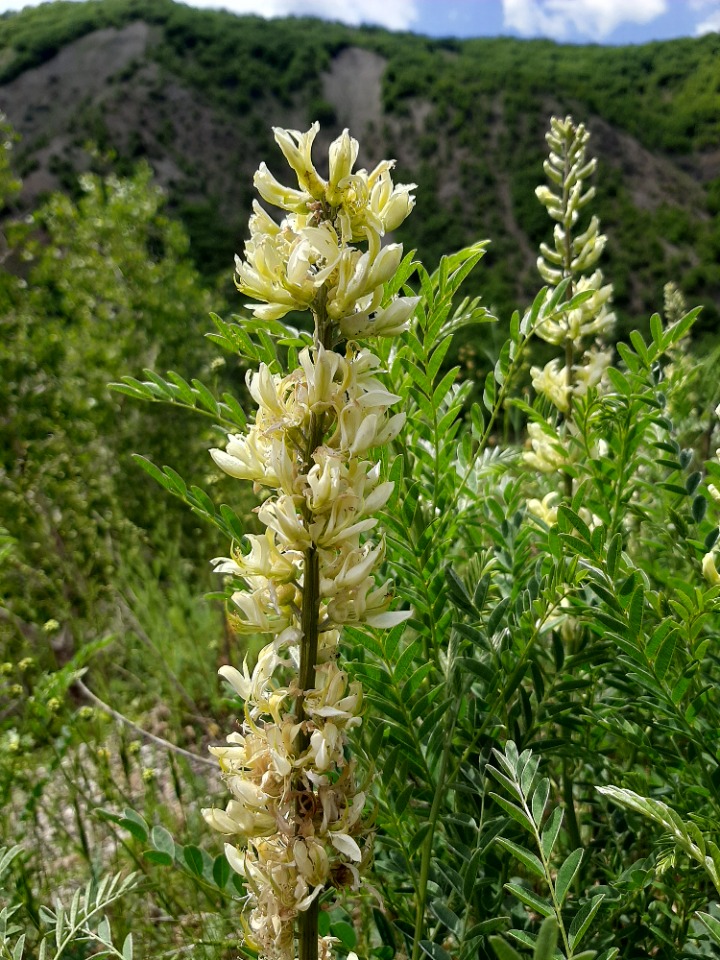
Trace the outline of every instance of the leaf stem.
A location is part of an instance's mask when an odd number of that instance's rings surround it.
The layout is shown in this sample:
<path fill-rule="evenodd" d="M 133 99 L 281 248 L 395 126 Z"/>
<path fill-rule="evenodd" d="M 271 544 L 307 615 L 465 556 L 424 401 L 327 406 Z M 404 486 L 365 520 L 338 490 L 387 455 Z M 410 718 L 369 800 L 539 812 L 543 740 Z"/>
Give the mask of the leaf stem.
<path fill-rule="evenodd" d="M 555 914 L 565 950 L 566 960 L 572 960 L 572 951 L 562 917 L 561 903 L 558 901 L 550 861 L 546 856 L 543 848 L 541 836 L 521 785 L 518 777 L 517 784 L 525 814 L 532 825 L 532 829 L 545 875 L 545 879 L 548 886 Z"/>
<path fill-rule="evenodd" d="M 452 749 L 453 733 L 458 711 L 454 711 L 449 717 L 439 772 L 428 822 L 429 829 L 423 843 L 418 891 L 416 903 L 416 912 L 413 939 L 413 948 L 411 960 L 419 960 L 421 948 L 420 944 L 423 931 L 433 842 L 442 802 L 445 796 L 445 786 L 450 755 Z"/>

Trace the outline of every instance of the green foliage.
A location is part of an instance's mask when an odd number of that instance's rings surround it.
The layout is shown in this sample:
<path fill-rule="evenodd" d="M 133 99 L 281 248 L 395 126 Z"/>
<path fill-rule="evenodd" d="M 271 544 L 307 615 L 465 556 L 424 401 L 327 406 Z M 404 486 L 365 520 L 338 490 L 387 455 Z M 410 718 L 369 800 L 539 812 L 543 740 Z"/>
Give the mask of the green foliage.
<path fill-rule="evenodd" d="M 138 436 L 151 437 L 152 452 L 205 476 L 209 435 L 194 431 L 194 443 L 180 412 L 158 417 L 107 391 L 107 381 L 123 373 L 129 356 L 138 369 L 156 360 L 185 371 L 188 338 L 202 330 L 210 303 L 208 291 L 187 259 L 188 242 L 181 227 L 164 216 L 164 195 L 151 185 L 149 168 L 142 166 L 129 177 L 85 175 L 77 201 L 55 194 L 24 224 L 5 222 L 2 253 L 13 269 L 0 273 L 0 314 L 5 350 L 0 358 L 0 509 L 4 525 L 0 533 L 0 834 L 21 841 L 25 854 L 12 863 L 0 929 L 2 957 L 80 957 L 86 954 L 131 957 L 133 948 L 127 917 L 136 916 L 136 947 L 170 950 L 164 928 L 152 925 L 151 916 L 180 914 L 210 946 L 197 946 L 204 960 L 225 950 L 230 924 L 219 916 L 226 898 L 215 883 L 213 900 L 184 872 L 165 878 L 147 876 L 151 866 L 113 819 L 96 817 L 98 802 L 120 810 L 133 803 L 177 831 L 189 847 L 198 798 L 207 792 L 193 758 L 216 733 L 215 720 L 227 710 L 215 685 L 215 657 L 236 655 L 220 609 L 201 598 L 211 540 L 198 545 L 197 526 L 156 501 L 152 481 L 127 477 Z M 190 363 L 203 380 L 192 387 L 176 376 L 195 404 L 235 373 L 230 363 L 205 367 L 202 340 Z M 0 153 L 0 185 L 9 200 L 15 187 L 9 161 L 10 131 L 4 127 Z M 146 874 L 142 889 L 115 877 L 130 869 Z M 199 571 L 186 558 L 199 555 L 203 558 Z M 197 655 L 199 641 L 208 656 L 200 665 Z M 132 716 L 154 731 L 147 735 Z M 112 899 L 122 889 L 123 905 Z"/>
<path fill-rule="evenodd" d="M 106 911 L 136 888 L 139 879 L 133 874 L 127 876 L 107 874 L 97 883 L 91 879 L 83 889 L 77 888 L 68 907 L 56 900 L 53 908 L 41 906 L 39 912 L 41 928 L 36 955 L 39 960 L 61 960 L 69 955 L 68 951 L 86 943 L 96 945 L 100 951 L 96 956 L 116 957 L 120 960 L 133 960 L 134 953 L 132 932 L 127 934 L 120 945 L 113 935 Z M 26 949 L 27 935 L 17 921 L 21 904 L 9 901 L 0 912 L 0 949 L 3 957 L 9 960 L 23 960 L 31 955 Z M 21 855 L 23 848 L 16 846 L 10 849 L 0 848 L 0 890 L 12 861 Z"/>
<path fill-rule="evenodd" d="M 188 243 L 180 227 L 163 216 L 161 193 L 150 185 L 150 170 L 143 166 L 130 180 L 86 175 L 82 180 L 83 195 L 77 203 L 56 194 L 36 213 L 32 227 L 44 234 L 43 240 L 29 239 L 20 252 L 30 267 L 24 282 L 16 285 L 2 320 L 4 333 L 15 346 L 2 356 L 2 405 L 7 414 L 0 425 L 3 475 L 0 499 L 9 530 L 18 543 L 11 563 L 3 569 L 4 591 L 14 598 L 14 613 L 39 621 L 82 616 L 100 597 L 97 587 L 110 582 L 116 549 L 141 542 L 131 523 L 143 521 L 152 509 L 149 488 L 135 484 L 129 490 L 123 482 L 124 466 L 139 429 L 154 436 L 159 451 L 177 450 L 167 421 L 138 416 L 134 409 L 108 397 L 106 383 L 133 356 L 138 366 L 150 359 L 181 360 L 188 328 L 193 329 L 210 304 L 198 278 L 185 259 Z M 189 453 L 197 465 L 200 450 Z"/>
<path fill-rule="evenodd" d="M 474 294 L 472 283 L 489 269 L 485 243 L 475 243 L 425 269 L 409 255 L 385 293 L 420 293 L 421 302 L 405 339 L 375 343 L 389 390 L 401 397 L 408 420 L 382 464 L 396 488 L 384 514 L 388 573 L 413 616 L 384 635 L 362 628 L 346 631 L 347 668 L 365 689 L 366 715 L 354 743 L 375 814 L 374 894 L 321 911 L 321 931 L 363 956 L 471 960 L 575 958 L 710 956 L 720 937 L 717 906 L 720 776 L 718 772 L 718 588 L 705 559 L 718 542 L 716 358 L 695 365 L 685 345 L 698 311 L 650 319 L 645 337 L 634 329 L 603 380 L 576 397 L 566 416 L 522 388 L 537 329 L 588 302 L 564 281 L 499 322 Z M 79 201 L 52 196 L 32 221 L 43 232 L 17 242 L 28 274 L 0 280 L 2 323 L 18 347 L 2 359 L 1 485 L 0 581 L 3 585 L 0 750 L 3 834 L 20 838 L 27 852 L 0 855 L 0 878 L 12 895 L 0 913 L 0 942 L 10 960 L 80 945 L 125 960 L 133 954 L 123 914 L 110 909 L 122 891 L 153 955 L 183 956 L 190 942 L 202 960 L 236 955 L 235 901 L 243 893 L 220 851 L 201 846 L 199 809 L 210 793 L 200 752 L 239 705 L 221 701 L 213 670 L 245 654 L 216 606 L 199 604 L 197 566 L 186 561 L 238 542 L 252 523 L 250 505 L 230 486 L 212 488 L 203 459 L 211 437 L 245 429 L 244 395 L 229 382 L 246 365 L 292 366 L 309 335 L 285 323 L 215 318 L 210 340 L 231 358 L 219 368 L 194 341 L 210 297 L 187 260 L 187 239 L 165 216 L 145 167 L 128 178 L 86 176 Z M 469 81 L 478 51 L 496 50 L 480 83 L 485 97 L 511 68 L 525 85 L 531 72 L 510 41 L 458 46 L 456 59 Z M 410 38 L 409 76 L 453 120 L 451 67 L 436 76 L 427 68 L 438 46 Z M 452 361 L 454 339 L 489 343 L 490 367 L 478 388 Z M 525 429 L 535 423 L 564 458 L 562 470 L 541 472 L 526 461 Z M 147 15 L 175 22 L 175 57 L 197 16 L 157 2 Z M 176 519 L 158 500 L 155 481 L 192 510 L 182 536 L 166 536 Z M 296 23 L 274 53 L 258 50 L 282 97 L 279 67 L 301 56 L 287 45 Z M 215 25 L 196 42 L 198 83 L 214 75 Z M 666 208 L 658 213 L 669 236 L 699 236 L 691 222 Z M 561 90 L 566 51 L 543 43 L 537 47 Z M 399 47 L 381 31 L 364 31 L 364 43 L 396 59 Z M 399 68 L 386 79 L 398 109 L 408 93 Z M 185 413 L 200 413 L 209 431 L 189 441 Z M 79 29 L 69 6 L 60 7 L 63 30 Z M 116 878 L 131 868 L 143 874 L 142 888 Z M 503 107 L 520 125 L 521 103 L 510 96 Z M 11 194 L 9 165 L 0 159 L 0 184 Z M 61 862 L 68 884 L 52 907 Z M 660 130 L 666 147 L 678 132 L 670 120 Z M 28 57 L 43 56 L 39 41 L 23 41 Z M 607 64 L 629 64 L 628 53 L 608 52 Z M 42 20 L 8 18 L 7 31 Z M 111 0 L 103 17 L 132 8 Z M 663 63 L 650 58 L 651 76 L 665 76 Z"/>
<path fill-rule="evenodd" d="M 562 943 L 561 955 L 569 959 L 585 952 L 578 949 L 602 905 L 604 894 L 597 894 L 587 898 L 581 907 L 570 916 L 566 899 L 581 866 L 584 850 L 580 847 L 570 852 L 560 864 L 553 864 L 553 853 L 562 827 L 563 811 L 556 807 L 546 816 L 550 785 L 549 778 L 537 779 L 539 761 L 528 749 L 519 755 L 514 742 L 506 743 L 505 754 L 493 750 L 499 767 L 488 767 L 488 771 L 505 789 L 512 799 L 494 793 L 490 795 L 514 821 L 518 822 L 530 835 L 538 852 L 538 856 L 524 846 L 498 836 L 496 841 L 522 864 L 528 872 L 544 882 L 550 897 L 542 898 L 514 882 L 504 886 L 533 912 L 545 918 L 535 939 L 531 938 L 522 930 L 509 930 L 508 935 L 521 944 L 534 946 L 534 960 L 554 956 L 559 933 Z M 502 938 L 496 936 L 490 939 L 499 960 L 504 960 L 509 947 Z M 606 952 L 607 960 L 612 960 L 619 952 L 615 949 Z"/>
<path fill-rule="evenodd" d="M 14 176 L 10 160 L 12 146 L 16 136 L 5 115 L 0 112 L 0 136 L 3 142 L 0 151 L 0 212 L 4 211 L 6 204 L 19 192 L 21 185 L 19 180 Z"/>
<path fill-rule="evenodd" d="M 647 817 L 665 828 L 670 834 L 674 843 L 705 869 L 716 889 L 720 894 L 720 850 L 714 841 L 708 841 L 695 822 L 684 822 L 675 811 L 662 801 L 643 797 L 630 790 L 609 786 L 598 788 L 598 792 L 624 807 Z"/>
<path fill-rule="evenodd" d="M 167 89 L 178 84 L 213 104 L 213 118 L 232 124 L 242 145 L 248 172 L 269 152 L 268 113 L 284 116 L 291 107 L 338 130 L 348 119 L 323 97 L 321 77 L 337 55 L 351 46 L 374 52 L 388 61 L 382 80 L 382 114 L 373 121 L 378 154 L 399 156 L 404 179 L 418 182 L 418 214 L 404 225 L 398 236 L 432 270 L 448 248 L 463 248 L 480 236 L 492 236 L 492 269 L 481 290 L 487 303 L 504 316 L 533 296 L 533 249 L 543 237 L 544 218 L 533 196 L 543 157 L 543 134 L 548 101 L 586 116 L 598 143 L 603 172 L 597 213 L 612 229 L 608 252 L 623 333 L 653 309 L 663 282 L 676 278 L 691 299 L 709 304 L 701 326 L 709 332 L 715 328 L 720 239 L 711 219 L 718 185 L 703 173 L 698 155 L 720 143 L 720 105 L 717 80 L 718 40 L 716 35 L 622 48 L 563 46 L 544 40 L 530 42 L 510 39 L 442 40 L 298 18 L 266 20 L 201 10 L 164 0 L 90 0 L 81 4 L 61 1 L 0 19 L 1 84 L 47 61 L 68 44 L 98 29 L 121 28 L 141 18 L 158 31 L 145 56 L 160 76 L 152 92 L 156 130 L 120 131 L 97 112 L 78 104 L 77 145 L 90 138 L 116 150 L 118 170 L 126 174 L 139 157 L 169 157 L 183 173 L 170 184 L 173 206 L 192 238 L 195 262 L 207 277 L 225 274 L 241 237 L 252 197 L 249 187 L 239 186 L 234 157 L 190 151 L 165 99 Z M 147 92 L 135 75 L 146 61 L 137 61 L 114 79 L 129 99 L 146 98 Z M 25 145 L 24 162 L 37 162 L 41 143 Z M 476 295 L 481 289 L 471 277 L 468 293 Z"/>
<path fill-rule="evenodd" d="M 514 313 L 479 402 L 471 406 L 465 424 L 460 416 L 471 400 L 472 385 L 444 366 L 454 334 L 495 320 L 475 298 L 462 298 L 461 287 L 486 251 L 482 243 L 444 258 L 432 275 L 407 256 L 386 295 L 418 287 L 423 299 L 404 343 L 377 342 L 390 390 L 402 397 L 408 416 L 405 432 L 385 455 L 385 468 L 396 489 L 384 515 L 388 571 L 414 610 L 411 618 L 382 638 L 369 629 L 347 629 L 349 669 L 363 684 L 368 711 L 357 748 L 373 784 L 378 831 L 374 883 L 384 896 L 384 911 L 364 900 L 348 947 L 435 958 L 485 956 L 490 948 L 502 960 L 529 948 L 536 957 L 617 957 L 629 909 L 633 917 L 632 949 L 647 951 L 662 943 L 670 956 L 713 933 L 707 893 L 690 875 L 674 885 L 673 911 L 664 909 L 666 853 L 648 860 L 646 834 L 634 835 L 608 818 L 594 785 L 628 777 L 637 787 L 660 783 L 678 799 L 707 802 L 703 816 L 711 823 L 717 789 L 711 773 L 685 762 L 688 744 L 699 758 L 714 726 L 708 632 L 712 627 L 718 590 L 686 586 L 715 536 L 692 453 L 681 448 L 668 404 L 678 404 L 681 348 L 698 311 L 667 324 L 653 317 L 649 343 L 634 332 L 602 389 L 590 388 L 576 398 L 564 440 L 565 478 L 543 479 L 525 468 L 521 450 L 499 444 L 498 433 L 511 405 L 556 437 L 556 427 L 542 398 L 531 406 L 515 397 L 528 349 L 537 328 L 587 304 L 589 292 L 569 296 L 570 280 L 540 291 L 525 314 Z M 217 322 L 217 345 L 271 365 L 307 342 L 306 335 L 284 325 Z M 143 399 L 203 408 L 230 429 L 238 428 L 228 404 L 179 379 L 152 375 L 145 382 L 125 380 L 127 391 Z M 243 528 L 229 507 L 218 508 L 171 469 L 143 464 L 158 482 L 237 541 Z M 702 828 L 685 826 L 681 848 L 696 858 L 715 848 Z M 550 494 L 559 501 L 550 523 L 532 505 Z M 155 853 L 166 864 L 169 850 Z"/>
<path fill-rule="evenodd" d="M 160 825 L 150 827 L 142 816 L 131 808 L 126 808 L 121 815 L 102 810 L 103 819 L 117 824 L 131 835 L 132 839 L 142 846 L 151 845 L 142 851 L 144 861 L 160 867 L 175 868 L 192 880 L 197 889 L 222 903 L 222 897 L 244 894 L 244 886 L 237 874 L 233 874 L 223 853 L 214 857 L 204 849 L 192 844 L 184 845 L 176 841 L 170 831 Z"/>

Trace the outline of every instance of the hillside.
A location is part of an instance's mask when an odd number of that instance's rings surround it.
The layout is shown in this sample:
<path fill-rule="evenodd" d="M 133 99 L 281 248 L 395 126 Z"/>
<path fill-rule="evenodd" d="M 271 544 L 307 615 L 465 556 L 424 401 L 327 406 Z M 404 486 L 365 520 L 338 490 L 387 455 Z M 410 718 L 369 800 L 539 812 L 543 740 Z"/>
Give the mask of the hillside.
<path fill-rule="evenodd" d="M 73 191 L 76 172 L 90 165 L 86 143 L 93 141 L 121 173 L 145 156 L 171 197 L 171 209 L 189 228 L 195 260 L 205 275 L 228 274 L 234 251 L 241 249 L 252 191 L 250 175 L 262 158 L 273 158 L 270 125 L 302 127 L 319 118 L 326 142 L 346 125 L 361 142 L 365 165 L 385 154 L 398 157 L 399 179 L 417 182 L 418 209 L 399 237 L 432 265 L 441 252 L 483 236 L 492 238 L 492 252 L 477 279 L 487 302 L 505 312 L 536 289 L 535 249 L 547 232 L 545 216 L 532 191 L 542 178 L 543 134 L 550 114 L 570 112 L 593 132 L 592 150 L 600 159 L 598 212 L 609 238 L 605 272 L 615 283 L 617 307 L 625 323 L 642 323 L 659 302 L 664 282 L 678 280 L 689 301 L 706 303 L 702 328 L 715 330 L 720 313 L 720 37 L 714 36 L 627 48 L 578 47 L 504 39 L 438 41 L 376 29 L 357 29 L 305 19 L 265 20 L 193 9 L 164 0 L 92 0 L 84 3 L 56 3 L 0 18 L 0 105 L 22 138 L 17 152 L 25 189 L 20 202 L 29 207 L 38 196 L 57 188 Z"/>

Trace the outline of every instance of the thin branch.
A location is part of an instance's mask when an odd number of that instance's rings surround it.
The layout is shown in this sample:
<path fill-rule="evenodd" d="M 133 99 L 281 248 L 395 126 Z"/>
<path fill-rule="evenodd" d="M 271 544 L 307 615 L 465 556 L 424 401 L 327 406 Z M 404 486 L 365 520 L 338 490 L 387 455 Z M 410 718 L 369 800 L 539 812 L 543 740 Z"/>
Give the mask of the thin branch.
<path fill-rule="evenodd" d="M 217 769 L 215 761 L 195 754 L 147 731 L 131 720 L 112 708 L 90 691 L 80 679 L 74 681 L 74 685 L 83 697 L 112 717 L 119 723 L 124 725 L 135 731 L 140 736 L 156 744 L 164 749 L 178 754 L 185 757 L 191 761 L 204 766 L 210 766 L 215 770 Z"/>

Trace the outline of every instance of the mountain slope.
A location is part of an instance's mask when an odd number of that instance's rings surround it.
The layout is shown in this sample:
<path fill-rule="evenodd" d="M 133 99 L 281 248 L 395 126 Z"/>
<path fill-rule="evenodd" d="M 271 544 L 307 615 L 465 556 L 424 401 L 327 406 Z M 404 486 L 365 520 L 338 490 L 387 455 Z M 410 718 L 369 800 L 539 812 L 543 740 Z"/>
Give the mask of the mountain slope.
<path fill-rule="evenodd" d="M 76 172 L 100 161 L 124 172 L 140 157 L 147 157 L 192 236 L 195 259 L 206 274 L 229 273 L 233 253 L 241 249 L 252 192 L 251 175 L 261 159 L 274 163 L 271 125 L 305 128 L 315 118 L 323 123 L 323 145 L 345 125 L 362 143 L 361 163 L 369 164 L 386 155 L 398 157 L 398 179 L 417 182 L 418 208 L 400 237 L 431 264 L 443 252 L 484 235 L 493 239 L 492 251 L 477 281 L 487 301 L 503 312 L 527 298 L 538 285 L 533 252 L 550 231 L 533 189 L 542 179 L 543 136 L 550 113 L 571 113 L 590 127 L 592 151 L 600 158 L 597 211 L 609 236 L 605 271 L 615 284 L 618 309 L 627 324 L 641 322 L 660 304 L 663 282 L 678 280 L 690 302 L 705 302 L 704 327 L 713 329 L 720 314 L 720 41 L 717 36 L 629 48 L 565 47 L 546 41 L 485 40 L 443 41 L 303 19 L 267 20 L 196 10 L 165 0 L 93 0 L 83 3 L 54 3 L 0 19 L 0 105 L 22 137 L 19 153 L 28 206 L 41 194 L 58 187 L 72 191 Z M 115 159 L 91 160 L 85 146 L 90 140 Z"/>

